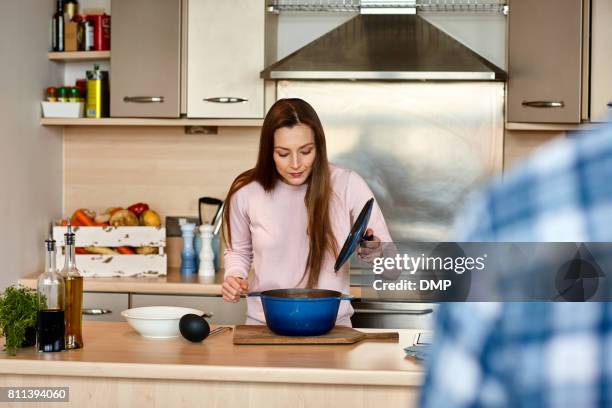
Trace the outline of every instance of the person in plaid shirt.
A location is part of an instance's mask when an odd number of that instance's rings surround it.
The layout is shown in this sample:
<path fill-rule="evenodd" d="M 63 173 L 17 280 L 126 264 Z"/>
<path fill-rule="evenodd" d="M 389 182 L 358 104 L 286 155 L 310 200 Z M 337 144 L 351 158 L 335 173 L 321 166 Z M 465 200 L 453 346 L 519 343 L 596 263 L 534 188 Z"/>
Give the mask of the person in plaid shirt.
<path fill-rule="evenodd" d="M 435 334 L 427 363 L 427 372 L 420 404 L 425 407 L 575 407 L 612 406 L 612 303 L 508 302 L 504 303 L 447 303 L 440 306 L 434 330 Z M 537 152 L 522 164 L 505 175 L 503 183 L 493 183 L 480 191 L 456 222 L 456 242 L 612 242 L 612 127 L 608 126 L 599 130 L 580 133 L 571 138 L 553 142 Z"/>

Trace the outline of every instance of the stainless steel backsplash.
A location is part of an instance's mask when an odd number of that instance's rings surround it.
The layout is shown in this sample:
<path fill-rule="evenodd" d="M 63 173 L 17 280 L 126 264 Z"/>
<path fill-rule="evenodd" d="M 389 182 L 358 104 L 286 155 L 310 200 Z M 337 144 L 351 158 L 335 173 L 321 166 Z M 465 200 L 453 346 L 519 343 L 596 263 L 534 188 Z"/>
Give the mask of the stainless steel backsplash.
<path fill-rule="evenodd" d="M 501 171 L 503 156 L 503 118 L 504 84 L 499 82 L 441 82 L 313 81 L 277 81 L 277 98 L 299 97 L 309 102 L 319 114 L 325 130 L 329 158 L 332 163 L 355 170 L 366 180 L 381 207 L 393 238 L 397 242 L 418 241 L 442 241 L 447 240 L 454 217 L 469 191 L 490 176 Z"/>

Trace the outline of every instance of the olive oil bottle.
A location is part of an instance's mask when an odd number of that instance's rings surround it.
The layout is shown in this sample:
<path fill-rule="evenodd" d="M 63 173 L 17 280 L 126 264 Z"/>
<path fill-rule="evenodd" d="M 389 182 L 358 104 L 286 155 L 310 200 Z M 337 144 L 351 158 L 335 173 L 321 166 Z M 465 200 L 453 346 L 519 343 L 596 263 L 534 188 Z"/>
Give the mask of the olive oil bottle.
<path fill-rule="evenodd" d="M 76 266 L 75 247 L 75 235 L 72 231 L 70 225 L 68 225 L 68 230 L 65 236 L 65 264 L 61 274 L 64 279 L 65 285 L 65 347 L 67 350 L 83 348 L 82 327 L 82 314 L 83 292 L 83 278 Z"/>

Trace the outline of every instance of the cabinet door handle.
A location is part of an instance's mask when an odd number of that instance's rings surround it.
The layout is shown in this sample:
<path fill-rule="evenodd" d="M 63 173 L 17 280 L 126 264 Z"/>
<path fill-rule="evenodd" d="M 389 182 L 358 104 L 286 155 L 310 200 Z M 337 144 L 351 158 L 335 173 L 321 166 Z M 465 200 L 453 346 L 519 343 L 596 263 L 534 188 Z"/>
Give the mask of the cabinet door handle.
<path fill-rule="evenodd" d="M 164 97 L 162 96 L 127 96 L 123 98 L 123 102 L 130 103 L 163 103 L 164 101 Z"/>
<path fill-rule="evenodd" d="M 612 108 L 612 101 L 610 102 L 608 102 L 607 105 L 608 108 Z"/>
<path fill-rule="evenodd" d="M 82 309 L 82 314 L 85 315 L 92 315 L 96 316 L 101 315 L 112 314 L 112 311 L 107 309 L 93 308 Z"/>
<path fill-rule="evenodd" d="M 564 102 L 562 101 L 523 101 L 521 105 L 526 107 L 543 108 L 563 108 L 564 106 Z"/>
<path fill-rule="evenodd" d="M 249 100 L 248 99 L 236 97 L 213 97 L 209 98 L 204 98 L 203 100 L 207 102 L 218 103 L 239 103 L 246 102 Z"/>

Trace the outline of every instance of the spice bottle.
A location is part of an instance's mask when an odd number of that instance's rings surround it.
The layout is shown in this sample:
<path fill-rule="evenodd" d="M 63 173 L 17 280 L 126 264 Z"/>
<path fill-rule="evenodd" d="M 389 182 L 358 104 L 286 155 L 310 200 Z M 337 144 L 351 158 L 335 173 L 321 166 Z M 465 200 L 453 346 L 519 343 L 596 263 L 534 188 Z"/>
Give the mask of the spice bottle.
<path fill-rule="evenodd" d="M 60 87 L 57 91 L 57 101 L 60 102 L 68 102 L 69 100 L 68 91 L 67 87 Z"/>
<path fill-rule="evenodd" d="M 69 93 L 69 102 L 80 102 L 81 97 L 80 96 L 80 92 L 79 88 L 75 87 L 70 87 L 69 90 L 68 95 Z"/>
<path fill-rule="evenodd" d="M 48 87 L 46 93 L 46 100 L 49 102 L 57 102 L 57 88 L 53 87 Z"/>

